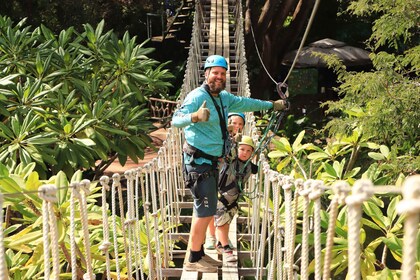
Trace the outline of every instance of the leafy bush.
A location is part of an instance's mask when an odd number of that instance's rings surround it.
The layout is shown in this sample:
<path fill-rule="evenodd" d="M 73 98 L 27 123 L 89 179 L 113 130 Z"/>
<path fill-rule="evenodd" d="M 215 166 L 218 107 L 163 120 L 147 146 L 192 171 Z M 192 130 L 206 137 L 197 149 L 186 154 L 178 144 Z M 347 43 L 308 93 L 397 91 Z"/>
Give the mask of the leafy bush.
<path fill-rule="evenodd" d="M 71 27 L 56 35 L 43 25 L 32 30 L 23 20 L 15 25 L 8 17 L 0 17 L 0 103 L 0 162 L 4 164 L 12 171 L 20 164 L 36 163 L 35 169 L 43 179 L 63 170 L 69 179 L 76 170 L 90 171 L 92 178 L 98 178 L 117 157 L 123 165 L 129 157 L 135 162 L 144 157 L 144 149 L 151 144 L 147 133 L 152 127 L 148 119 L 148 112 L 145 106 L 148 97 L 152 94 L 164 94 L 171 85 L 169 82 L 173 75 L 164 69 L 165 65 L 147 57 L 154 49 L 144 47 L 145 43 L 138 45 L 136 39 L 125 33 L 122 39 L 118 39 L 112 31 L 103 33 L 103 21 L 94 28 L 88 24 L 84 25 L 84 32 L 80 34 Z"/>

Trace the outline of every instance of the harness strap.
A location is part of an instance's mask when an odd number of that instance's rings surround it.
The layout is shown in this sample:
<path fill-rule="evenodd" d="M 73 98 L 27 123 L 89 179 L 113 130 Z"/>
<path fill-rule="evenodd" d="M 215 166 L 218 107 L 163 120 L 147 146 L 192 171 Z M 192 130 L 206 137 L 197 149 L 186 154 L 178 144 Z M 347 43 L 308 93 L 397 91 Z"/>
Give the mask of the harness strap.
<path fill-rule="evenodd" d="M 219 201 L 221 201 L 225 207 L 226 211 L 227 211 L 233 208 L 238 206 L 238 205 L 237 201 L 232 202 L 234 203 L 229 204 L 229 203 L 226 199 L 225 197 L 221 196 L 219 199 Z"/>
<path fill-rule="evenodd" d="M 209 160 L 213 163 L 218 162 L 219 157 L 210 155 L 195 147 L 186 142 L 186 140 L 183 146 L 183 153 L 184 151 L 187 155 L 191 156 L 191 162 L 192 162 L 194 158 L 204 158 Z"/>

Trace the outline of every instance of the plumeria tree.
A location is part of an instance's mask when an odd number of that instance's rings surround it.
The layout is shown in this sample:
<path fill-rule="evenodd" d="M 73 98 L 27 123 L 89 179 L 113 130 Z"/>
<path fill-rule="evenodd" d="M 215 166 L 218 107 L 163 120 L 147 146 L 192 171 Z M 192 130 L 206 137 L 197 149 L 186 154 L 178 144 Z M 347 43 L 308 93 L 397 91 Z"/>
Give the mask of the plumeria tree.
<path fill-rule="evenodd" d="M 12 171 L 20 164 L 36 163 L 35 171 L 44 179 L 62 170 L 70 178 L 77 169 L 90 173 L 90 178 L 97 178 L 117 157 L 123 165 L 129 157 L 135 162 L 144 157 L 144 149 L 150 145 L 150 139 L 147 135 L 152 126 L 148 119 L 147 98 L 152 94 L 165 93 L 171 85 L 170 81 L 173 76 L 161 63 L 148 57 L 154 49 L 145 47 L 146 42 L 140 44 L 126 32 L 122 38 L 118 38 L 112 31 L 103 32 L 104 21 L 100 22 L 95 28 L 88 24 L 84 24 L 84 33 L 78 33 L 71 27 L 56 34 L 43 25 L 34 29 L 25 25 L 25 19 L 15 25 L 8 17 L 0 17 L 0 103 L 0 161 Z"/>

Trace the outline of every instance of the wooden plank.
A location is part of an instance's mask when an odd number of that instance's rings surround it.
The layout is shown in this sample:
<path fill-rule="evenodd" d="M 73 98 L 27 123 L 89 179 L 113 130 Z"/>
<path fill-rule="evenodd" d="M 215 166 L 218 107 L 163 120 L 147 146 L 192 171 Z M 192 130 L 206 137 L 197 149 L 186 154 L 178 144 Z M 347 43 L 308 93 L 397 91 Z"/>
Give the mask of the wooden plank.
<path fill-rule="evenodd" d="M 222 55 L 227 59 L 228 65 L 230 65 L 230 59 L 229 50 L 230 46 L 229 37 L 229 17 L 228 0 L 223 0 L 222 7 L 221 7 L 223 22 L 222 28 L 223 32 L 222 36 L 223 38 L 223 51 Z M 225 86 L 226 91 L 230 92 L 231 91 L 230 70 L 228 70 L 226 74 L 226 88 Z"/>
<path fill-rule="evenodd" d="M 197 280 L 199 275 L 199 272 L 195 271 L 187 271 L 183 268 L 182 274 L 180 279 L 183 280 Z M 190 249 L 190 244 L 187 249 L 187 251 L 185 255 L 184 263 L 189 259 Z"/>
<path fill-rule="evenodd" d="M 216 25 L 217 17 L 216 19 L 217 13 L 216 9 L 217 1 L 211 1 L 210 14 L 210 24 L 209 43 L 209 55 L 211 55 L 215 54 L 215 50 L 216 40 L 215 42 L 216 36 Z"/>
<path fill-rule="evenodd" d="M 186 271 L 183 266 L 182 276 L 181 274 L 181 280 L 194 280 L 198 279 L 199 273 L 196 271 Z M 189 234 L 189 239 L 184 261 L 183 263 L 185 264 L 189 259 L 191 244 L 191 239 Z"/>
<path fill-rule="evenodd" d="M 203 273 L 203 275 L 202 279 L 205 280 L 218 280 L 218 273 L 216 272 L 214 273 Z M 216 250 L 211 250 L 205 249 L 205 252 L 206 254 L 214 259 L 218 260 L 218 254 Z"/>
<path fill-rule="evenodd" d="M 216 13 L 216 40 L 215 53 L 219 55 L 223 55 L 223 9 L 222 11 L 223 0 L 217 0 L 216 3 L 217 8 Z"/>
<path fill-rule="evenodd" d="M 223 259 L 222 276 L 223 280 L 237 280 L 239 279 L 238 268 L 238 262 L 228 262 L 224 260 Z M 232 221 L 229 228 L 229 239 L 231 242 L 234 248 L 237 248 L 237 216 L 236 214 Z M 238 257 L 237 250 L 238 249 L 234 249 L 233 252 L 234 256 Z"/>

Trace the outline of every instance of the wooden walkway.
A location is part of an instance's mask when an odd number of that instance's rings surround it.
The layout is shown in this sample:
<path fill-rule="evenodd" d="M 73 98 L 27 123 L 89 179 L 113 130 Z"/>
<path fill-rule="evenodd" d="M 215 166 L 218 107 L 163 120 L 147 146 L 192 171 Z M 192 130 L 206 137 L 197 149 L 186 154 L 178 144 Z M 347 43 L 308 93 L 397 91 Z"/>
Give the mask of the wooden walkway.
<path fill-rule="evenodd" d="M 208 44 L 201 44 L 208 46 L 208 55 L 218 54 L 224 56 L 227 60 L 229 66 L 230 64 L 230 41 L 229 18 L 229 12 L 229 0 L 212 0 L 204 3 L 204 18 L 209 20 Z M 223 259 L 223 266 L 214 273 L 203 273 L 187 271 L 183 270 L 181 277 L 182 280 L 194 280 L 198 279 L 215 280 L 221 279 L 237 280 L 239 279 L 238 268 L 238 262 L 228 262 Z M 237 238 L 237 220 L 235 217 L 230 226 L 229 237 L 234 247 L 238 249 Z M 206 254 L 216 259 L 222 260 L 223 256 L 218 254 L 216 250 L 206 250 Z M 230 71 L 227 71 L 226 84 L 226 90 L 231 92 Z M 184 262 L 186 261 L 188 257 L 189 248 L 188 246 Z M 234 253 L 237 257 L 237 251 L 235 249 Z M 230 1 L 232 4 L 235 1 Z"/>

